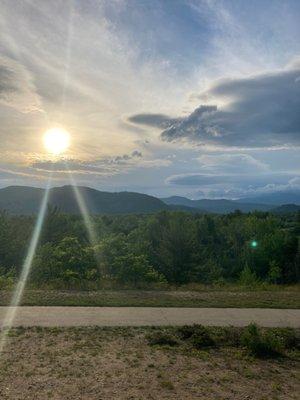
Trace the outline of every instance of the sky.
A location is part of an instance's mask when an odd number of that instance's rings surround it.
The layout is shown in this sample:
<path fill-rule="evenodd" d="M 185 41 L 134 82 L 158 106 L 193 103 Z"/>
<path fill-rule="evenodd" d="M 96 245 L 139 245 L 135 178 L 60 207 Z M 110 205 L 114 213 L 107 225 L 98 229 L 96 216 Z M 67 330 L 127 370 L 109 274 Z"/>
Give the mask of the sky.
<path fill-rule="evenodd" d="M 300 2 L 295 0 L 76 0 L 0 0 L 0 186 L 21 185 L 45 187 L 51 170 L 54 187 L 69 183 L 68 166 L 78 184 L 106 191 L 134 191 L 162 197 L 177 195 L 193 198 L 239 198 L 280 191 L 300 191 Z M 71 134 L 71 145 L 64 155 L 57 156 L 49 154 L 43 143 L 43 133 L 54 127 L 64 128 Z"/>

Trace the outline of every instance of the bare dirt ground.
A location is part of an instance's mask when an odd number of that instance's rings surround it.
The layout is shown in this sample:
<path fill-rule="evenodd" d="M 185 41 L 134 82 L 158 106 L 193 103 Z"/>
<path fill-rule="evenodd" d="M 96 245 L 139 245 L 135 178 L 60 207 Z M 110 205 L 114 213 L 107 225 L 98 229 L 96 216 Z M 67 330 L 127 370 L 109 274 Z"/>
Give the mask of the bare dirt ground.
<path fill-rule="evenodd" d="M 71 400 L 145 400 L 176 399 L 180 400 L 195 399 L 215 400 L 220 399 L 268 400 L 273 399 L 299 399 L 300 386 L 296 376 L 299 371 L 299 364 L 293 352 L 282 358 L 274 360 L 270 359 L 260 360 L 249 356 L 243 349 L 230 347 L 216 348 L 208 350 L 193 350 L 180 346 L 170 347 L 150 346 L 147 340 L 150 328 L 63 328 L 59 329 L 41 328 L 14 329 L 10 335 L 10 341 L 0 358 L 0 399 L 5 400 L 42 399 Z"/>

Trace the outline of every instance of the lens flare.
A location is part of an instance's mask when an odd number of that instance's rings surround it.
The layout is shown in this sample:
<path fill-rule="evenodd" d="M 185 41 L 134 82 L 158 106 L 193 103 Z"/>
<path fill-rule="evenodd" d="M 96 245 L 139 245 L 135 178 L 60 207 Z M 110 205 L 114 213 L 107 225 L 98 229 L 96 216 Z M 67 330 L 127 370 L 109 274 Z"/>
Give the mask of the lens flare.
<path fill-rule="evenodd" d="M 34 229 L 30 244 L 28 250 L 22 269 L 21 274 L 18 281 L 15 289 L 9 306 L 1 326 L 2 329 L 0 335 L 0 355 L 3 350 L 7 340 L 7 336 L 13 324 L 24 290 L 32 265 L 33 260 L 35 255 L 43 224 L 45 217 L 49 195 L 50 184 L 51 180 L 51 176 L 50 175 L 48 182 L 41 205 L 36 223 Z"/>
<path fill-rule="evenodd" d="M 97 236 L 92 219 L 91 218 L 84 199 L 76 183 L 72 173 L 70 170 L 68 170 L 70 179 L 75 197 L 80 211 L 83 218 L 86 229 L 88 234 L 89 240 L 92 246 L 96 246 L 97 244 Z"/>
<path fill-rule="evenodd" d="M 44 135 L 44 145 L 47 151 L 52 154 L 54 155 L 58 155 L 63 153 L 64 152 L 69 148 L 70 144 L 70 136 L 69 132 L 62 128 L 53 128 L 48 130 L 47 130 Z"/>

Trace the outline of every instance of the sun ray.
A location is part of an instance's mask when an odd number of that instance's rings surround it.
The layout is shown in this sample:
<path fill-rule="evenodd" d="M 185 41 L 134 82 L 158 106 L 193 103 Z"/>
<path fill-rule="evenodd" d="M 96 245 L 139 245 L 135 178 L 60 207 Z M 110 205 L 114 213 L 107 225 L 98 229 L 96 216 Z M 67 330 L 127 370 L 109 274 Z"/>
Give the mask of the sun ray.
<path fill-rule="evenodd" d="M 68 171 L 71 183 L 77 203 L 84 221 L 84 223 L 86 227 L 91 245 L 95 246 L 97 243 L 97 236 L 92 219 L 91 218 L 84 199 L 78 188 L 77 184 L 73 175 L 71 171 L 68 168 Z"/>
<path fill-rule="evenodd" d="M 28 278 L 32 265 L 40 237 L 46 213 L 49 196 L 50 185 L 52 180 L 52 172 L 50 174 L 47 185 L 36 222 L 29 246 L 27 254 L 22 267 L 22 270 L 15 289 L 9 306 L 6 314 L 2 323 L 0 337 L 0 354 L 1 354 L 5 346 L 7 339 L 8 334 L 12 326 L 16 316 L 19 305 L 21 301 Z"/>

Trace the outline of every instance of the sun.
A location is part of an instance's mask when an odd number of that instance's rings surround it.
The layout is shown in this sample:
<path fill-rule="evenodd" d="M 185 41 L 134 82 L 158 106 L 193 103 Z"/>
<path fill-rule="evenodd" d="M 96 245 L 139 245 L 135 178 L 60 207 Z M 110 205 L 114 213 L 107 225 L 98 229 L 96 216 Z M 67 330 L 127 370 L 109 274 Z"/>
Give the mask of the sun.
<path fill-rule="evenodd" d="M 68 131 L 62 128 L 53 128 L 46 131 L 43 138 L 44 144 L 45 147 L 48 152 L 53 154 L 54 155 L 58 155 L 63 153 L 67 150 L 70 145 L 70 135 Z"/>

